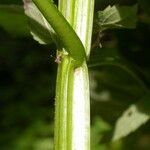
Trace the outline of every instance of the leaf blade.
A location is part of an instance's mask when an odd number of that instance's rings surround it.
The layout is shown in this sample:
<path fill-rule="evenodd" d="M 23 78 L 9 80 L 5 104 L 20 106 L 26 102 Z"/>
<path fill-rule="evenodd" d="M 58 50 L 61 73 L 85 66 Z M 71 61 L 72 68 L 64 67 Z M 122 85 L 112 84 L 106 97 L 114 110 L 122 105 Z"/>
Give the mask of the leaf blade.
<path fill-rule="evenodd" d="M 30 28 L 30 32 L 33 37 L 33 39 L 37 41 L 41 44 L 48 44 L 52 43 L 53 39 L 56 43 L 57 39 L 56 41 L 56 36 L 54 31 L 47 21 L 46 20 L 42 14 L 36 6 L 31 0 L 23 0 L 24 4 L 24 9 L 25 13 L 28 17 L 29 26 Z"/>
<path fill-rule="evenodd" d="M 147 103 L 149 100 L 149 95 L 150 97 L 149 93 L 145 95 L 140 103 L 134 104 L 130 106 L 127 110 L 125 110 L 121 117 L 117 120 L 114 133 L 112 140 L 114 141 L 124 137 L 128 135 L 136 130 L 142 125 L 146 123 L 150 118 L 150 113 L 148 109 L 147 108 Z"/>
<path fill-rule="evenodd" d="M 13 36 L 16 37 L 24 37 L 29 36 L 29 30 L 26 16 L 24 15 L 23 8 L 21 6 L 17 5 L 0 5 L 0 27 L 2 27 L 2 28 Z"/>
<path fill-rule="evenodd" d="M 117 5 L 111 6 L 110 5 L 107 7 L 102 11 L 98 11 L 96 15 L 95 22 L 101 31 L 111 28 L 135 28 L 136 26 L 137 16 L 136 18 L 137 10 L 137 5 L 131 6 L 119 6 Z"/>

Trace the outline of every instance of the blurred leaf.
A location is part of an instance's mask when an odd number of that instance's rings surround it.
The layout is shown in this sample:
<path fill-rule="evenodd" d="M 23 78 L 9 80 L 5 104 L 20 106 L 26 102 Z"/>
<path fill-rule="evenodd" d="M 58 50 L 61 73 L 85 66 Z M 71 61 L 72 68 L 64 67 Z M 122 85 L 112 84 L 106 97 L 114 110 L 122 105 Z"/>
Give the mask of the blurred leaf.
<path fill-rule="evenodd" d="M 103 137 L 105 132 L 107 132 L 111 130 L 111 126 L 101 118 L 100 117 L 96 117 L 95 119 L 94 117 L 94 121 L 93 124 L 91 128 L 91 149 L 94 150 L 105 150 L 106 148 L 106 144 L 102 143 L 100 143 Z"/>
<path fill-rule="evenodd" d="M 122 58 L 117 49 L 109 48 L 99 48 L 101 49 L 96 49 L 91 52 L 90 59 L 88 63 L 89 68 L 90 67 L 101 66 L 113 66 L 117 68 L 119 68 L 127 73 L 142 87 L 144 91 L 148 91 L 148 87 L 147 87 L 142 79 L 141 80 L 140 73 L 138 71 L 134 65 L 134 67 L 128 62 Z"/>
<path fill-rule="evenodd" d="M 48 139 L 44 138 L 46 139 L 40 139 L 35 142 L 34 147 L 33 149 L 36 150 L 53 150 L 53 142 L 52 138 L 46 138 Z"/>
<path fill-rule="evenodd" d="M 21 6 L 17 5 L 0 5 L 0 27 L 4 28 L 5 30 L 11 34 L 13 35 L 11 36 L 18 36 L 20 37 L 29 36 L 29 31 L 28 27 L 27 20 L 26 16 L 24 15 L 23 8 Z"/>
<path fill-rule="evenodd" d="M 90 67 L 95 66 L 97 66 L 104 62 L 109 62 L 120 61 L 121 58 L 117 49 L 115 48 L 98 48 L 91 51 L 91 53 L 90 58 L 88 64 Z"/>
<path fill-rule="evenodd" d="M 24 4 L 25 13 L 29 18 L 29 24 L 33 38 L 41 44 L 49 44 L 54 40 L 56 39 L 56 36 L 54 31 L 47 21 L 46 20 L 42 14 L 31 0 L 23 0 Z"/>
<path fill-rule="evenodd" d="M 53 128 L 54 128 L 52 123 L 48 122 L 45 122 L 44 120 L 41 122 L 36 122 L 30 126 L 25 130 L 24 130 L 20 136 L 16 139 L 15 144 L 13 148 L 16 150 L 47 150 L 53 150 Z"/>
<path fill-rule="evenodd" d="M 102 11 L 98 11 L 98 13 L 96 15 L 95 21 L 99 27 L 100 31 L 105 30 L 111 28 L 134 28 L 136 27 L 137 15 L 136 17 L 137 9 L 137 5 L 131 6 L 119 6 L 113 5 L 115 6 L 109 6 Z"/>
<path fill-rule="evenodd" d="M 145 95 L 140 103 L 131 105 L 126 111 L 124 111 L 123 115 L 118 119 L 116 124 L 114 133 L 113 138 L 113 140 L 117 140 L 121 138 L 126 136 L 137 129 L 142 125 L 147 122 L 150 118 L 150 111 L 148 111 L 148 109 L 150 105 L 149 101 L 150 99 L 150 94 L 146 95 Z M 147 105 L 148 103 L 148 107 Z"/>

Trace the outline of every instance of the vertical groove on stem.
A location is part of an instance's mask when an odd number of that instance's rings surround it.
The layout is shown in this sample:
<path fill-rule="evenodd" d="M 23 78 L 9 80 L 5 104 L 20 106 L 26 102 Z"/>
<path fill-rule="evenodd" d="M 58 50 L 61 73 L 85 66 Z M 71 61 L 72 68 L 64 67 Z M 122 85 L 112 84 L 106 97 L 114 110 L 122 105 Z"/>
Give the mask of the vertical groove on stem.
<path fill-rule="evenodd" d="M 71 150 L 90 150 L 90 103 L 89 86 L 89 82 L 88 71 L 86 63 L 85 63 L 80 67 L 75 69 L 74 74 L 74 79 L 73 92 L 73 96 L 72 100 L 73 105 L 72 114 L 73 114 L 72 119 L 72 145 Z"/>
<path fill-rule="evenodd" d="M 59 0 L 59 6 L 58 4 L 59 9 L 70 24 L 72 27 L 74 20 L 73 21 L 74 18 L 74 12 L 75 0 Z"/>
<path fill-rule="evenodd" d="M 90 113 L 89 84 L 88 71 L 87 66 L 85 61 L 81 67 L 76 68 L 72 59 L 68 56 L 64 56 L 62 63 L 58 65 L 58 70 L 56 90 L 56 103 L 55 126 L 55 150 L 90 150 Z M 93 20 L 94 4 L 94 0 L 59 0 L 59 9 L 73 28 L 76 32 L 81 40 L 85 48 L 87 57 L 89 56 L 91 43 L 92 28 Z"/>
<path fill-rule="evenodd" d="M 82 42 L 85 47 L 86 52 L 87 56 L 88 58 L 90 54 L 91 44 L 91 40 L 93 24 L 93 20 L 94 4 L 94 0 L 59 0 L 59 9 L 65 17 L 76 32 L 80 38 Z"/>
<path fill-rule="evenodd" d="M 55 150 L 67 150 L 68 144 L 69 143 L 71 143 L 71 137 L 72 133 L 70 131 L 72 131 L 72 122 L 69 121 L 72 120 L 68 118 L 72 117 L 72 112 L 67 110 L 72 110 L 72 99 L 73 83 L 73 79 L 74 65 L 73 61 L 74 61 L 71 57 L 67 56 L 63 56 L 63 60 L 62 61 L 59 65 L 58 70 L 57 80 L 56 87 L 56 92 L 55 115 L 55 136 L 54 140 L 55 144 Z M 70 138 L 67 137 L 69 136 Z M 68 113 L 69 111 L 69 115 Z M 69 131 L 67 130 L 69 129 Z"/>
<path fill-rule="evenodd" d="M 65 75 L 64 77 L 64 73 L 66 73 L 67 69 L 68 59 L 63 59 L 63 60 L 59 66 L 58 69 L 57 75 L 56 90 L 56 101 L 55 106 L 56 104 L 55 117 L 55 149 L 58 150 L 62 148 L 62 150 L 63 150 L 63 146 L 65 149 L 66 145 L 66 130 L 67 120 L 66 116 L 67 110 L 66 91 L 67 93 L 68 77 L 67 79 Z"/>
<path fill-rule="evenodd" d="M 93 20 L 94 4 L 94 0 L 75 0 L 75 6 L 74 10 L 75 10 L 74 14 L 74 18 L 73 27 L 76 32 L 80 38 L 85 48 L 87 57 L 89 57 L 91 46 L 91 40 L 93 24 Z"/>

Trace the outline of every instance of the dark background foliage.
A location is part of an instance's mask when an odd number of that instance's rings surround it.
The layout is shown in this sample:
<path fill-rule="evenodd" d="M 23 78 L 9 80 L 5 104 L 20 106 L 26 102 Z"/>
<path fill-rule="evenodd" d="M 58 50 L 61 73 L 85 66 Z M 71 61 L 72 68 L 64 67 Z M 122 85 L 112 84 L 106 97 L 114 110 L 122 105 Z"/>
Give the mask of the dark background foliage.
<path fill-rule="evenodd" d="M 55 90 L 55 86 L 57 66 L 55 62 L 55 50 L 56 48 L 54 44 L 48 45 L 40 45 L 35 41 L 33 40 L 28 28 L 26 29 L 27 33 L 22 36 L 17 34 L 17 28 L 23 28 L 18 26 L 13 30 L 13 34 L 2 26 L 0 26 L 0 108 L 0 130 L 0 150 L 48 150 L 52 149 L 53 141 L 54 108 Z M 150 48 L 149 44 L 150 26 L 150 4 L 149 0 L 129 1 L 131 0 L 96 0 L 95 10 L 103 10 L 106 6 L 115 4 L 126 5 L 132 5 L 138 2 L 138 20 L 136 29 L 108 30 L 104 32 L 100 41 L 104 49 L 117 49 L 114 51 L 106 51 L 102 60 L 106 57 L 119 55 L 124 60 L 126 65 L 137 75 L 138 81 L 121 67 L 117 67 L 114 65 L 104 65 L 97 67 L 89 68 L 90 79 L 91 83 L 91 122 L 92 150 L 106 150 L 108 149 L 121 150 L 125 149 L 146 150 L 150 149 L 150 134 L 149 121 L 137 130 L 121 140 L 113 143 L 110 142 L 114 129 L 115 122 L 120 115 L 132 104 L 142 100 L 145 94 L 149 94 L 150 84 Z M 22 5 L 22 0 L 1 0 L 0 4 L 13 4 Z M 16 19 L 14 18 L 5 18 L 8 23 Z M 99 49 L 98 44 L 92 49 L 92 53 L 95 53 L 95 49 Z M 93 34 L 93 45 L 97 36 L 98 35 Z M 150 96 L 149 96 L 146 101 L 150 101 Z M 150 108 L 149 102 L 146 108 Z"/>

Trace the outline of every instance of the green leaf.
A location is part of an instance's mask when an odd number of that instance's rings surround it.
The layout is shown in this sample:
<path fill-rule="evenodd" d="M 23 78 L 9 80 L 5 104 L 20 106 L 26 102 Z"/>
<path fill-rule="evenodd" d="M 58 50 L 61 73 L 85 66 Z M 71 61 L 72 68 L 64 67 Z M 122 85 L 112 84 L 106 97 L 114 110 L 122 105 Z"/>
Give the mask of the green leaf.
<path fill-rule="evenodd" d="M 140 103 L 131 105 L 122 115 L 117 121 L 115 128 L 114 134 L 113 136 L 113 140 L 117 140 L 126 136 L 137 129 L 142 125 L 147 122 L 150 118 L 150 110 L 149 112 L 148 108 L 150 105 L 149 101 L 150 97 L 150 94 L 148 94 L 144 96 Z"/>
<path fill-rule="evenodd" d="M 97 117 L 94 118 L 94 121 L 91 127 L 91 149 L 93 150 L 97 150 L 106 149 L 106 146 L 101 142 L 105 132 L 111 131 L 111 126 L 101 118 L 97 116 Z"/>
<path fill-rule="evenodd" d="M 91 53 L 90 58 L 88 64 L 90 67 L 94 66 L 98 66 L 102 64 L 100 63 L 108 62 L 112 63 L 113 62 L 120 61 L 121 59 L 121 58 L 117 49 L 115 48 L 97 48 L 91 51 Z"/>
<path fill-rule="evenodd" d="M 60 39 L 61 47 L 62 49 L 62 45 L 69 54 L 75 61 L 76 65 L 79 66 L 85 61 L 86 57 L 85 49 L 82 42 L 77 34 L 66 19 L 54 4 L 51 0 L 43 0 L 45 1 L 37 0 L 33 0 L 34 3 L 38 8 L 55 31 L 59 38 Z"/>
<path fill-rule="evenodd" d="M 109 6 L 102 11 L 98 11 L 98 13 L 96 15 L 95 21 L 97 25 L 101 31 L 104 30 L 111 28 L 134 28 L 136 27 L 137 15 L 136 17 L 137 11 L 137 5 L 131 6 L 119 6 L 113 5 L 115 6 Z"/>
<path fill-rule="evenodd" d="M 31 0 L 23 0 L 24 4 L 24 7 L 25 13 L 28 17 L 29 21 L 29 26 L 31 30 L 31 35 L 32 33 L 33 38 L 41 44 L 49 44 L 54 40 L 56 43 L 56 36 L 54 31 L 47 21 L 46 20 L 42 14 L 36 6 Z"/>
<path fill-rule="evenodd" d="M 21 6 L 17 5 L 0 5 L 0 27 L 1 27 L 13 36 L 17 36 L 22 37 L 29 36 L 29 31 L 28 27 L 27 20 L 26 16 L 24 15 L 23 8 Z"/>
<path fill-rule="evenodd" d="M 97 49 L 96 49 L 92 51 L 91 52 L 90 58 L 88 64 L 89 67 L 107 66 L 112 66 L 120 69 L 125 72 L 133 78 L 136 82 L 136 83 L 140 85 L 141 89 L 143 89 L 143 91 L 147 92 L 149 90 L 147 86 L 146 86 L 144 81 L 142 79 L 140 75 L 141 75 L 141 71 L 139 74 L 139 70 L 137 70 L 135 66 L 133 66 L 128 62 L 124 59 L 122 58 L 117 49 L 111 48 L 99 48 Z"/>

